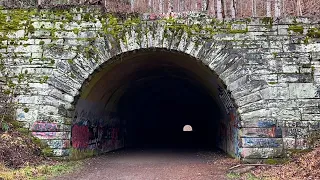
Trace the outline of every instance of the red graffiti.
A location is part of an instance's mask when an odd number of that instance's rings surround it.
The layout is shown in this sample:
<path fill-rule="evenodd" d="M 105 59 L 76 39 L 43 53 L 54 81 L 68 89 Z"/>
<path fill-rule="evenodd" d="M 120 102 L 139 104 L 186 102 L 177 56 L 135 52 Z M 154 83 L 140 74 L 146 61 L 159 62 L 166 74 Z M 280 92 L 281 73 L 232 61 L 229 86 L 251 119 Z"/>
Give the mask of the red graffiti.
<path fill-rule="evenodd" d="M 45 131 L 49 131 L 53 132 L 54 131 L 58 131 L 59 129 L 57 124 L 55 123 L 39 122 L 35 122 L 32 127 L 31 130 L 34 131 L 44 132 Z"/>
<path fill-rule="evenodd" d="M 113 140 L 117 140 L 118 139 L 119 129 L 120 128 L 112 128 L 112 132 L 111 139 Z"/>
<path fill-rule="evenodd" d="M 82 126 L 74 125 L 72 128 L 72 147 L 77 148 L 87 148 L 88 146 L 90 135 L 88 126 Z"/>
<path fill-rule="evenodd" d="M 276 128 L 274 125 L 271 130 L 268 134 L 270 137 L 276 137 Z"/>

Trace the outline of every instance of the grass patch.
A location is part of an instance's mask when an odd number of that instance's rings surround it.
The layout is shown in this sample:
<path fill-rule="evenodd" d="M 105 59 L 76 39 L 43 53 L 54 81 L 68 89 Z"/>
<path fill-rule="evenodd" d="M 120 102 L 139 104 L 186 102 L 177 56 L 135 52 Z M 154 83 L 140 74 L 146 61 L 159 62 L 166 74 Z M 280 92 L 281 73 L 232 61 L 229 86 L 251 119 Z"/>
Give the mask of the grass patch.
<path fill-rule="evenodd" d="M 230 179 L 237 179 L 241 178 L 241 175 L 239 173 L 235 173 L 231 172 L 227 174 L 227 178 Z"/>
<path fill-rule="evenodd" d="M 262 180 L 262 178 L 259 178 L 254 175 L 250 173 L 246 173 L 245 175 L 244 173 L 244 178 L 247 180 Z"/>
<path fill-rule="evenodd" d="M 33 166 L 29 166 L 19 169 L 10 169 L 5 167 L 4 165 L 0 164 L 0 179 L 7 180 L 23 180 L 27 179 L 34 180 L 44 180 L 50 177 L 57 176 L 67 173 L 71 172 L 75 169 L 80 167 L 81 166 L 81 162 L 77 161 L 72 161 L 68 162 L 62 162 L 55 165 L 47 165 Z"/>

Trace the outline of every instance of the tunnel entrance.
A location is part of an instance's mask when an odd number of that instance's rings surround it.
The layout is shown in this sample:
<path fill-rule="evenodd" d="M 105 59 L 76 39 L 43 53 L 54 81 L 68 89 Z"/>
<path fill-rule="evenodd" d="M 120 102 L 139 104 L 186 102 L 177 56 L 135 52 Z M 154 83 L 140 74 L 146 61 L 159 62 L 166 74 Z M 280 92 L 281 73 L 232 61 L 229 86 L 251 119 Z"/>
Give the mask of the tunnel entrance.
<path fill-rule="evenodd" d="M 105 152 L 125 147 L 162 148 L 219 148 L 236 157 L 237 130 L 233 121 L 235 116 L 232 103 L 219 77 L 200 61 L 186 54 L 162 49 L 143 49 L 137 51 L 121 54 L 107 61 L 89 78 L 82 88 L 81 94 L 77 102 L 72 129 L 72 147 L 78 149 L 94 149 L 100 152 Z M 183 131 L 182 128 L 186 125 L 192 126 L 192 131 Z"/>
<path fill-rule="evenodd" d="M 125 94 L 120 99 L 118 108 L 119 118 L 126 121 L 126 133 L 125 142 L 127 146 L 154 147 L 186 147 L 213 146 L 215 139 L 209 137 L 216 137 L 210 132 L 217 132 L 218 123 L 221 116 L 218 106 L 214 102 L 211 96 L 206 92 L 202 88 L 199 84 L 195 84 L 185 79 L 173 77 L 169 75 L 158 75 L 134 86 L 129 88 Z M 192 124 L 194 128 L 193 132 L 186 133 L 180 130 L 186 124 Z"/>

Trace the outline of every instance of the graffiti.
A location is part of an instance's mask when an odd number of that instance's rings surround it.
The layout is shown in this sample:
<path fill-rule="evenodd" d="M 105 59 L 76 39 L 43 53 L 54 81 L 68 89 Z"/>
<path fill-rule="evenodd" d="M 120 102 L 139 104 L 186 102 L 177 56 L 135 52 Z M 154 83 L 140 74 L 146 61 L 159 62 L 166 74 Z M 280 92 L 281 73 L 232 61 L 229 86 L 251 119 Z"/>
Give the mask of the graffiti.
<path fill-rule="evenodd" d="M 239 143 L 240 143 L 238 139 L 239 139 L 238 134 L 238 130 L 240 121 L 239 116 L 235 108 L 234 108 L 229 111 L 230 117 L 230 119 L 227 130 L 228 144 L 228 148 L 227 146 L 228 151 L 234 154 L 235 154 L 236 157 L 238 157 L 240 156 L 239 151 Z"/>
<path fill-rule="evenodd" d="M 81 99 L 78 102 L 76 110 L 74 116 L 72 132 L 72 147 L 81 149 L 84 148 L 89 149 L 106 150 L 112 150 L 117 148 L 121 146 L 121 126 L 120 121 L 116 112 L 109 112 L 104 110 L 104 104 L 91 102 L 86 100 Z"/>
<path fill-rule="evenodd" d="M 108 128 L 106 132 L 107 132 L 107 134 L 106 139 L 117 140 L 118 138 L 119 132 L 119 128 Z"/>
<path fill-rule="evenodd" d="M 69 139 L 70 135 L 70 133 L 66 132 L 32 132 L 32 135 L 39 138 L 40 139 Z"/>
<path fill-rule="evenodd" d="M 82 126 L 74 125 L 72 128 L 72 147 L 77 148 L 87 148 L 88 146 L 90 134 L 89 135 L 89 130 L 88 126 Z"/>
<path fill-rule="evenodd" d="M 243 128 L 242 130 L 242 134 L 240 134 L 244 137 L 270 137 L 277 138 L 282 137 L 282 129 L 278 127 L 275 126 L 271 128 Z"/>
<path fill-rule="evenodd" d="M 274 121 L 273 120 L 269 120 L 265 119 L 263 120 L 259 120 L 257 124 L 258 127 L 263 128 L 270 128 L 275 126 L 276 125 Z"/>
<path fill-rule="evenodd" d="M 46 141 L 50 148 L 58 149 L 61 148 L 69 148 L 70 144 L 70 141 L 68 140 L 48 140 Z"/>
<path fill-rule="evenodd" d="M 58 131 L 59 129 L 57 124 L 55 123 L 38 122 L 35 122 L 32 127 L 31 130 L 34 131 L 39 131 L 37 132 L 46 131 Z"/>
<path fill-rule="evenodd" d="M 24 119 L 25 117 L 24 113 L 20 113 L 16 116 L 20 119 Z"/>
<path fill-rule="evenodd" d="M 243 138 L 242 143 L 243 146 L 246 147 L 279 147 L 281 146 L 281 142 L 280 141 L 276 139 L 264 138 Z"/>
<path fill-rule="evenodd" d="M 230 95 L 226 90 L 226 89 L 219 86 L 218 87 L 218 94 L 221 101 L 225 109 L 226 114 L 230 116 L 229 117 L 227 121 L 220 127 L 220 131 L 221 133 L 226 132 L 226 136 L 225 134 L 219 134 L 222 136 L 223 135 L 224 138 L 220 139 L 221 141 L 219 142 L 224 143 L 226 140 L 225 150 L 231 154 L 233 154 L 237 157 L 240 157 L 239 147 L 240 143 L 238 135 L 238 130 L 240 126 L 240 117 L 230 97 Z"/>

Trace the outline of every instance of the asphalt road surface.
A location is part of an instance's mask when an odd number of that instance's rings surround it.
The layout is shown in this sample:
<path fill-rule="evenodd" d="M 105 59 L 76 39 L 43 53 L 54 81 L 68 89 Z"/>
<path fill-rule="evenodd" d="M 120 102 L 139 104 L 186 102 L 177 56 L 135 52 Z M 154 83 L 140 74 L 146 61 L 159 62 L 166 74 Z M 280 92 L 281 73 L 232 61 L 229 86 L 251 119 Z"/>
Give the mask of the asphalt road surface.
<path fill-rule="evenodd" d="M 105 155 L 95 157 L 84 161 L 84 166 L 80 169 L 70 174 L 54 178 L 56 180 L 68 179 L 73 180 L 222 180 L 226 179 L 226 172 L 228 168 L 234 165 L 237 162 L 223 153 L 218 151 L 197 150 L 165 149 L 130 149 L 128 150 L 122 150 L 108 153 Z"/>

